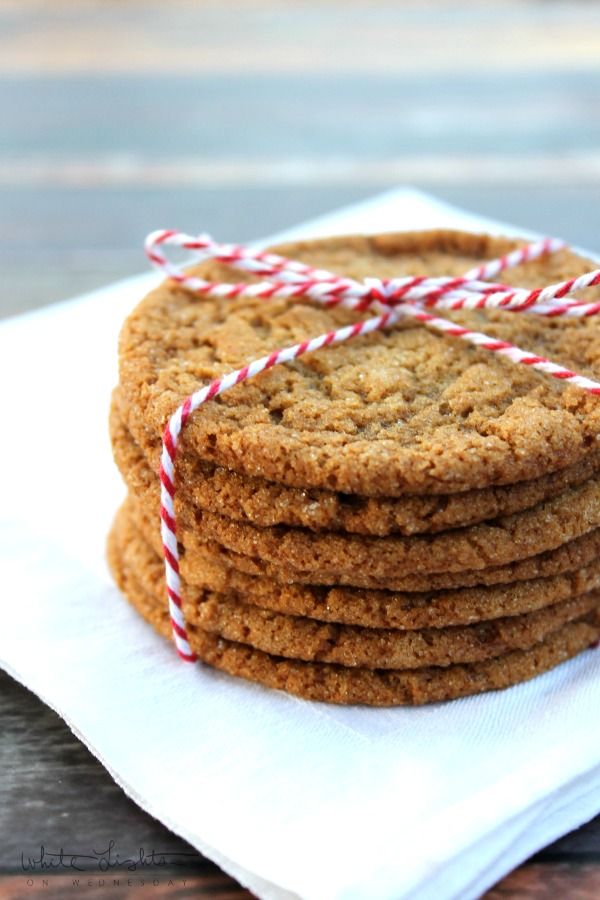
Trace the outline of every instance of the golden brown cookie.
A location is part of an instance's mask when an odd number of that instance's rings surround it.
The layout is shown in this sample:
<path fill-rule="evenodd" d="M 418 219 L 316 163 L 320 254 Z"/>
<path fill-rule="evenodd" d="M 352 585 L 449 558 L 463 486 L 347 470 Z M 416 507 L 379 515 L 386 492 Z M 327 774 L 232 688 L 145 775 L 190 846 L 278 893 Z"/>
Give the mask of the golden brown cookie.
<path fill-rule="evenodd" d="M 430 574 L 413 573 L 404 577 L 367 585 L 368 589 L 414 592 L 427 592 L 480 586 L 507 585 L 514 582 L 548 577 L 575 571 L 596 561 L 600 555 L 600 527 L 555 549 L 506 565 L 471 571 Z M 207 557 L 217 559 L 219 564 L 261 578 L 266 576 L 283 585 L 302 584 L 324 589 L 328 585 L 356 587 L 355 582 L 360 579 L 360 573 L 356 572 L 349 576 L 328 577 L 322 573 L 323 584 L 315 586 L 312 581 L 312 572 L 290 568 L 288 577 L 282 577 L 280 568 L 258 557 L 234 552 L 200 534 L 190 534 L 187 547 L 181 546 L 182 558 L 180 562 L 185 580 L 191 584 L 196 584 L 203 579 L 198 573 L 205 569 Z M 160 554 L 161 546 L 158 516 L 151 514 L 136 492 L 130 491 L 131 516 L 146 538 Z"/>
<path fill-rule="evenodd" d="M 600 479 L 592 479 L 582 485 L 568 489 L 560 496 L 543 502 L 530 510 L 476 525 L 432 535 L 369 537 L 332 532 L 314 532 L 282 526 L 261 529 L 180 503 L 177 508 L 179 537 L 184 547 L 190 545 L 196 535 L 216 541 L 232 551 L 269 561 L 281 581 L 290 578 L 292 569 L 300 568 L 311 574 L 312 583 L 326 584 L 344 577 L 344 583 L 367 587 L 383 584 L 393 588 L 395 580 L 416 571 L 421 574 L 458 573 L 509 564 L 556 548 L 600 527 Z"/>
<path fill-rule="evenodd" d="M 193 610 L 208 591 L 276 612 L 308 617 L 320 621 L 382 629 L 390 628 L 410 630 L 463 625 L 533 612 L 600 588 L 600 558 L 573 571 L 544 578 L 498 585 L 433 592 L 416 593 L 279 583 L 270 578 L 250 575 L 225 563 L 219 552 L 207 546 L 201 564 L 194 571 L 194 584 L 186 586 L 185 595 Z M 158 569 L 148 565 L 148 549 L 151 545 L 156 559 L 160 559 L 161 550 L 157 532 L 148 522 L 143 534 L 135 522 L 132 500 L 128 498 L 118 517 L 119 528 L 127 545 L 127 557 L 140 576 L 144 573 L 144 587 L 164 594 L 164 573 L 162 562 Z M 147 535 L 153 531 L 156 537 L 151 544 Z"/>
<path fill-rule="evenodd" d="M 301 489 L 238 473 L 209 463 L 189 451 L 178 456 L 177 471 L 188 498 L 200 508 L 223 515 L 234 520 L 262 526 L 287 525 L 303 527 L 316 531 L 345 531 L 359 534 L 383 536 L 396 532 L 402 534 L 432 533 L 522 511 L 598 474 L 600 467 L 600 452 L 591 453 L 577 464 L 529 481 L 446 495 L 405 495 L 401 497 L 366 497 L 316 489 Z M 134 473 L 148 465 L 153 472 L 158 471 L 161 448 L 159 438 L 144 430 L 133 436 L 124 423 L 120 408 L 120 394 L 116 388 L 111 406 L 110 431 L 114 455 L 120 470 Z"/>
<path fill-rule="evenodd" d="M 600 606 L 600 590 L 567 599 L 537 611 L 467 626 L 423 629 L 410 631 L 385 628 L 368 628 L 321 622 L 308 617 L 282 614 L 245 602 L 239 597 L 207 590 L 193 593 L 183 586 L 184 612 L 187 622 L 226 639 L 251 646 L 271 654 L 288 658 L 370 668 L 415 668 L 475 662 L 505 654 L 510 650 L 530 648 L 570 621 L 577 619 Z M 161 559 L 136 531 L 123 508 L 115 524 L 124 564 L 128 565 L 144 589 L 154 592 L 158 603 L 166 602 L 163 564 Z"/>
<path fill-rule="evenodd" d="M 403 590 L 402 580 L 415 572 L 423 575 L 459 573 L 507 565 L 554 549 L 600 527 L 600 479 L 590 479 L 528 510 L 488 522 L 430 535 L 376 537 L 332 532 L 315 532 L 283 526 L 260 528 L 200 509 L 187 501 L 186 484 L 181 485 L 176 500 L 179 539 L 188 554 L 188 564 L 197 539 L 215 541 L 234 553 L 259 558 L 269 565 L 270 571 L 280 581 L 308 580 L 316 584 L 342 583 L 362 587 L 386 587 Z M 129 488 L 158 520 L 159 504 L 158 479 L 143 462 L 128 470 L 125 461 L 117 456 L 123 476 Z M 302 578 L 295 577 L 299 571 L 307 574 Z"/>
<path fill-rule="evenodd" d="M 414 571 L 427 575 L 485 569 L 504 565 L 539 554 L 582 536 L 600 525 L 600 480 L 590 479 L 530 509 L 488 522 L 434 535 L 374 537 L 285 527 L 261 528 L 195 507 L 186 499 L 193 483 L 181 478 L 177 505 L 179 537 L 185 547 L 190 547 L 196 532 L 201 532 L 204 540 L 214 540 L 236 553 L 260 558 L 270 564 L 279 580 L 296 580 L 295 572 L 308 572 L 309 582 L 326 584 L 337 582 L 367 587 L 399 587 L 398 580 Z M 148 495 L 152 495 L 158 510 L 158 480 L 146 465 L 143 456 L 133 442 L 117 431 L 114 442 L 116 459 L 129 486 L 139 494 L 138 485 Z"/>
<path fill-rule="evenodd" d="M 352 667 L 388 669 L 407 669 L 477 662 L 499 656 L 515 649 L 528 649 L 546 638 L 567 623 L 577 619 L 600 606 L 600 591 L 574 598 L 535 612 L 488 622 L 449 628 L 408 631 L 368 628 L 321 622 L 303 617 L 295 617 L 228 600 L 221 595 L 213 594 L 193 609 L 186 607 L 187 620 L 204 630 L 232 641 L 246 644 L 274 655 L 307 661 L 327 662 Z"/>
<path fill-rule="evenodd" d="M 600 400 L 508 360 L 405 320 L 395 328 L 314 353 L 261 374 L 198 410 L 185 427 L 181 445 L 209 462 L 302 489 L 319 488 L 369 496 L 391 496 L 419 492 L 450 493 L 535 478 L 579 462 L 595 447 L 600 429 Z M 198 297 L 168 281 L 144 299 L 124 324 L 120 340 L 120 384 L 129 427 L 136 433 L 143 427 L 158 437 L 169 415 L 197 387 L 273 350 L 356 320 L 361 316 L 341 308 L 325 308 L 314 303 Z M 474 264 L 516 247 L 517 241 L 447 231 L 337 238 L 291 244 L 278 249 L 286 255 L 354 277 L 413 274 L 460 274 Z M 600 377 L 600 324 L 596 317 L 547 319 L 535 315 L 485 310 L 450 314 L 453 320 L 552 359 L 583 374 Z M 505 282 L 532 288 L 591 269 L 592 263 L 565 250 L 507 271 Z M 195 270 L 211 280 L 241 280 L 240 273 L 208 263 Z"/>
<path fill-rule="evenodd" d="M 531 678 L 570 658 L 595 643 L 600 636 L 600 615 L 597 610 L 560 628 L 546 639 L 528 650 L 514 650 L 502 656 L 476 663 L 443 667 L 428 667 L 414 670 L 398 669 L 382 670 L 294 660 L 270 655 L 254 648 L 218 637 L 194 626 L 189 629 L 190 644 L 199 657 L 207 663 L 226 672 L 307 698 L 336 703 L 378 705 L 413 705 L 450 699 L 489 690 L 502 688 Z M 170 636 L 170 626 L 166 607 L 141 586 L 131 568 L 124 563 L 117 534 L 114 529 L 109 537 L 108 558 L 116 582 L 135 608 L 163 635 Z"/>

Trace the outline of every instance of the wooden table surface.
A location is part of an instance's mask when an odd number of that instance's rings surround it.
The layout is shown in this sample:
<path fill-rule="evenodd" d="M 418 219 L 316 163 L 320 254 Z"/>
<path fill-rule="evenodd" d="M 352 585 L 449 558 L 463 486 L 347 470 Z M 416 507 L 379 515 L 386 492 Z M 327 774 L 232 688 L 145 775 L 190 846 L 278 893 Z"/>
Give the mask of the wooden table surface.
<path fill-rule="evenodd" d="M 259 0 L 236 3 L 67 2 L 0 0 L 0 261 L 3 275 L 0 316 L 23 312 L 146 269 L 140 246 L 146 232 L 158 226 L 210 231 L 225 240 L 254 238 L 398 184 L 413 184 L 475 211 L 564 237 L 600 253 L 600 6 L 592 3 L 508 2 L 495 7 L 467 0 L 461 3 L 303 2 Z M 0 898 L 76 896 L 80 889 L 95 897 L 146 897 L 151 882 L 154 896 L 238 898 L 248 893 L 130 801 L 55 714 L 5 674 L 0 674 Z M 600 817 L 529 860 L 489 892 L 485 898 L 600 898 Z M 105 852 L 138 859 L 142 847 L 145 865 L 135 871 L 90 869 L 74 888 L 71 871 L 39 872 L 40 847 L 47 852 Z M 36 871 L 22 869 L 30 858 Z"/>

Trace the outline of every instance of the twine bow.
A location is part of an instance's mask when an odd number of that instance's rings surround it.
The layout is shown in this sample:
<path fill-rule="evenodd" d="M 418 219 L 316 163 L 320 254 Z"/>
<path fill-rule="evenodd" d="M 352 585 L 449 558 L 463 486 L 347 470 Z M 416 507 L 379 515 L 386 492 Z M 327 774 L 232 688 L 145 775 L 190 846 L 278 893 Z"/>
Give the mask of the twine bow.
<path fill-rule="evenodd" d="M 207 235 L 193 237 L 179 232 L 161 230 L 150 233 L 145 242 L 146 253 L 151 262 L 169 278 L 202 297 L 310 299 L 327 307 L 341 306 L 355 311 L 374 312 L 374 316 L 275 351 L 219 378 L 190 395 L 171 416 L 164 428 L 160 470 L 161 490 L 161 527 L 169 608 L 174 640 L 179 654 L 185 661 L 195 661 L 196 657 L 190 646 L 182 606 L 175 510 L 175 462 L 180 434 L 191 414 L 203 404 L 258 373 L 307 353 L 391 326 L 403 318 L 413 318 L 430 328 L 539 370 L 552 377 L 575 385 L 589 393 L 600 396 L 600 383 L 544 358 L 432 314 L 428 310 L 470 310 L 487 308 L 546 316 L 586 317 L 600 313 L 600 302 L 588 303 L 572 298 L 573 293 L 600 284 L 600 268 L 557 284 L 529 290 L 489 281 L 507 269 L 557 251 L 567 246 L 562 240 L 548 238 L 521 247 L 503 256 L 473 268 L 460 277 L 413 276 L 383 279 L 371 277 L 358 281 L 273 254 L 234 244 L 218 244 Z M 259 282 L 230 284 L 212 282 L 190 275 L 167 259 L 160 248 L 172 245 L 193 252 L 195 262 L 214 260 L 261 278 Z"/>

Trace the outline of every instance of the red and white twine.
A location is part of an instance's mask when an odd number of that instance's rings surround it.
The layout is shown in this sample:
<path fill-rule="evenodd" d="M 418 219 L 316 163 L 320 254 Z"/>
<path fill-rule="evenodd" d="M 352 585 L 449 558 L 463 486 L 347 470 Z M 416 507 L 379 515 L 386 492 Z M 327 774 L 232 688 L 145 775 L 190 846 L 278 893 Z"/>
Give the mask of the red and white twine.
<path fill-rule="evenodd" d="M 145 243 L 146 252 L 151 262 L 172 280 L 200 296 L 225 297 L 308 299 L 328 307 L 339 305 L 357 311 L 372 311 L 374 316 L 273 352 L 217 379 L 190 395 L 171 416 L 164 429 L 160 471 L 161 489 L 161 528 L 171 623 L 178 653 L 185 661 L 195 661 L 196 657 L 189 644 L 185 619 L 183 615 L 174 499 L 176 487 L 175 466 L 179 438 L 191 414 L 202 405 L 238 384 L 272 367 L 295 359 L 306 353 L 390 326 L 403 317 L 414 318 L 428 327 L 536 369 L 600 397 L 600 383 L 508 343 L 460 326 L 449 320 L 432 314 L 427 310 L 450 310 L 496 308 L 545 316 L 586 317 L 600 313 L 600 302 L 588 303 L 573 299 L 572 295 L 585 288 L 600 284 L 600 270 L 595 270 L 575 278 L 533 290 L 517 288 L 488 281 L 507 269 L 556 251 L 566 246 L 562 241 L 548 238 L 522 247 L 470 270 L 461 277 L 412 276 L 387 279 L 369 278 L 359 281 L 344 277 L 269 253 L 234 244 L 218 244 L 206 235 L 194 237 L 173 231 L 160 230 L 150 234 Z M 167 259 L 161 249 L 169 245 L 193 252 L 195 262 L 214 260 L 263 279 L 254 283 L 215 283 L 190 275 Z"/>

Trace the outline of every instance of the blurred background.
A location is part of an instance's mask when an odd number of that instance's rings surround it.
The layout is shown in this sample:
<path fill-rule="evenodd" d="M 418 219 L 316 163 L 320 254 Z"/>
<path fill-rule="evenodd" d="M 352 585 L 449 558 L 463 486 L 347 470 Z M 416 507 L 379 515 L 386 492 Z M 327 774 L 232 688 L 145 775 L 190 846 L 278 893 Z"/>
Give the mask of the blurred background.
<path fill-rule="evenodd" d="M 341 0 L 246 0 L 239 2 L 109 0 L 0 0 L 0 214 L 1 314 L 11 314 L 63 298 L 146 269 L 141 247 L 146 232 L 159 226 L 210 232 L 225 241 L 257 238 L 306 218 L 399 184 L 412 184 L 476 211 L 555 234 L 600 252 L 600 3 L 542 0 L 392 2 Z"/>

